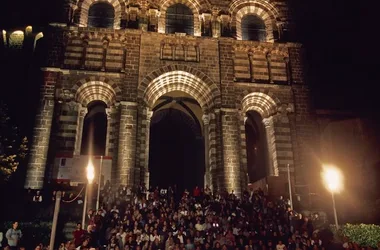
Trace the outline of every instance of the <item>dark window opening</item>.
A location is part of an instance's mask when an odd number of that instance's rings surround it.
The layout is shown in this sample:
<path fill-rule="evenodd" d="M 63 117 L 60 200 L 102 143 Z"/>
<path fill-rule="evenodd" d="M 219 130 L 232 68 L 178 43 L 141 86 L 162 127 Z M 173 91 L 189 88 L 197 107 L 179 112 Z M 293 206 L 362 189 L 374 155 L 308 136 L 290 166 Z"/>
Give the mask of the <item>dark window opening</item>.
<path fill-rule="evenodd" d="M 88 112 L 84 120 L 81 149 L 81 155 L 95 155 L 99 156 L 105 154 L 106 141 L 107 127 L 107 118 L 105 110 L 106 104 L 100 101 L 93 101 L 88 106 Z"/>
<path fill-rule="evenodd" d="M 265 24 L 263 20 L 257 16 L 256 15 L 248 14 L 242 18 L 241 22 L 242 40 L 259 41 L 266 41 L 266 33 Z"/>
<path fill-rule="evenodd" d="M 247 167 L 249 182 L 252 183 L 259 180 L 263 178 L 267 175 L 267 156 L 268 158 L 267 147 L 265 129 L 261 121 L 261 116 L 257 113 L 252 111 L 247 113 L 247 119 L 245 125 L 246 143 L 247 163 Z"/>
<path fill-rule="evenodd" d="M 185 33 L 189 35 L 193 35 L 194 33 L 194 19 L 193 14 L 190 8 L 183 4 L 174 4 L 167 9 L 166 16 L 166 33 L 170 34 L 179 33 Z"/>
<path fill-rule="evenodd" d="M 113 6 L 107 3 L 101 2 L 103 3 L 96 3 L 92 5 L 89 9 L 88 24 L 89 27 L 104 28 L 113 28 L 114 26 L 115 12 Z"/>
<path fill-rule="evenodd" d="M 129 20 L 127 26 L 128 29 L 139 29 L 139 22 L 136 18 L 136 20 Z"/>

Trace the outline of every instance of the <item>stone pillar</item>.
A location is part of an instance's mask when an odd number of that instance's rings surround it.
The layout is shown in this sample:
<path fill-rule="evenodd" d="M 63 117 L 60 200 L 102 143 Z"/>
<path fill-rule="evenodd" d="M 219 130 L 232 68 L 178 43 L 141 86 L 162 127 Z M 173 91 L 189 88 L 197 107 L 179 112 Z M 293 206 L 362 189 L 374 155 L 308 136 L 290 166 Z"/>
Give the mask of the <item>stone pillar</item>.
<path fill-rule="evenodd" d="M 204 138 L 205 159 L 205 170 L 204 185 L 210 187 L 211 187 L 212 183 L 211 185 L 210 167 L 209 154 L 210 154 L 209 147 L 209 125 L 210 119 L 209 115 L 205 114 L 202 117 L 203 122 Z"/>
<path fill-rule="evenodd" d="M 234 191 L 236 195 L 240 196 L 241 187 L 242 183 L 241 184 L 240 168 L 239 139 L 240 133 L 238 128 L 239 128 L 238 110 L 234 109 L 222 109 L 222 130 L 223 146 L 224 178 L 225 181 L 224 186 L 228 192 Z"/>
<path fill-rule="evenodd" d="M 215 38 L 219 38 L 221 35 L 221 23 L 219 15 L 218 17 L 219 11 L 219 9 L 215 10 L 213 10 L 212 13 L 211 27 L 212 37 Z"/>
<path fill-rule="evenodd" d="M 291 85 L 292 80 L 291 77 L 291 72 L 289 60 L 289 57 L 285 57 L 284 59 L 286 67 L 287 82 L 289 86 L 290 85 Z"/>
<path fill-rule="evenodd" d="M 269 53 L 268 52 L 266 56 L 267 60 L 268 74 L 268 79 L 269 83 L 275 83 L 273 82 L 272 69 L 271 54 Z"/>
<path fill-rule="evenodd" d="M 111 128 L 112 114 L 112 108 L 106 108 L 107 122 L 106 138 L 105 155 L 105 156 L 109 156 L 110 142 L 111 131 L 112 127 Z"/>
<path fill-rule="evenodd" d="M 77 125 L 77 129 L 75 146 L 74 151 L 74 155 L 80 155 L 81 153 L 81 148 L 83 131 L 84 121 L 86 115 L 88 111 L 88 109 L 79 104 L 78 107 Z"/>
<path fill-rule="evenodd" d="M 275 135 L 273 117 L 271 117 L 263 119 L 263 123 L 265 128 L 268 148 L 268 163 L 269 167 L 268 174 L 270 176 L 278 176 L 279 174 L 277 158 L 276 149 Z"/>
<path fill-rule="evenodd" d="M 102 42 L 103 46 L 102 44 L 103 49 L 102 64 L 101 71 L 105 71 L 106 69 L 107 56 L 107 52 L 109 44 L 109 41 L 106 39 L 105 38 Z"/>
<path fill-rule="evenodd" d="M 148 188 L 149 188 L 149 159 L 150 141 L 150 131 L 151 119 L 153 115 L 153 111 L 149 110 L 147 110 L 147 114 L 145 122 L 146 122 L 145 139 L 145 151 L 144 178 L 145 187 Z"/>
<path fill-rule="evenodd" d="M 253 51 L 249 51 L 248 55 L 249 57 L 250 73 L 250 78 L 251 82 L 255 82 L 254 71 L 254 53 Z"/>
<path fill-rule="evenodd" d="M 82 47 L 83 45 L 82 51 L 82 55 L 81 59 L 80 66 L 81 69 L 85 69 L 86 65 L 87 50 L 89 45 L 89 43 L 88 39 L 84 39 L 83 42 Z"/>
<path fill-rule="evenodd" d="M 137 103 L 133 102 L 120 102 L 119 108 L 120 108 L 119 136 L 118 153 L 118 158 L 116 175 L 117 185 L 125 185 L 132 186 L 137 182 L 136 177 L 139 179 L 135 174 L 139 175 L 138 171 L 136 171 L 135 163 L 136 161 L 135 157 L 136 153 L 136 142 L 137 120 Z"/>
<path fill-rule="evenodd" d="M 240 173 L 242 186 L 243 190 L 246 189 L 249 182 L 248 174 L 247 159 L 247 153 L 246 136 L 245 125 L 246 121 L 248 118 L 246 115 L 246 113 L 240 110 L 239 113 L 239 119 L 240 147 Z"/>
<path fill-rule="evenodd" d="M 30 157 L 26 175 L 26 181 L 24 187 L 34 189 L 42 189 L 44 182 L 49 144 L 55 103 L 54 97 L 55 87 L 59 75 L 55 72 L 44 72 L 44 83 L 41 89 L 41 98 L 39 108 L 36 117 L 36 122 L 33 134 L 33 140 L 30 152 Z"/>

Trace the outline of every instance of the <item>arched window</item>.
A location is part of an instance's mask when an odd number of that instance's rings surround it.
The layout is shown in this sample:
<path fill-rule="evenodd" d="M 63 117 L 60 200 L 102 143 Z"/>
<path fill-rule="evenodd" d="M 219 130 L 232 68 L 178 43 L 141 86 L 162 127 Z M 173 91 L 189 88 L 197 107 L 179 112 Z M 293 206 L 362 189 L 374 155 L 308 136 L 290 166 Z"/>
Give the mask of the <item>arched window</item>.
<path fill-rule="evenodd" d="M 190 8 L 183 4 L 174 4 L 167 9 L 166 16 L 166 33 L 172 34 L 175 33 L 185 33 L 189 35 L 193 35 L 194 33 L 194 19 L 193 14 Z"/>
<path fill-rule="evenodd" d="M 247 14 L 242 18 L 241 22 L 242 40 L 261 41 L 266 41 L 266 35 L 265 24 L 263 20 L 257 16 L 253 14 Z"/>
<path fill-rule="evenodd" d="M 261 121 L 261 116 L 256 112 L 251 111 L 247 113 L 247 119 L 245 123 L 246 146 L 247 162 L 247 167 L 249 182 L 252 183 L 263 178 L 267 175 L 267 171 L 268 167 L 267 160 L 268 159 L 266 138 L 265 129 Z"/>
<path fill-rule="evenodd" d="M 105 109 L 107 105 L 103 102 L 99 101 L 94 101 L 88 104 L 88 111 L 84 121 L 82 137 L 81 150 L 81 155 L 104 155 L 105 153 L 106 142 L 107 128 L 107 118 Z"/>
<path fill-rule="evenodd" d="M 102 2 L 98 3 L 96 3 L 92 5 L 89 9 L 88 24 L 89 27 L 106 28 L 112 28 L 114 27 L 114 23 L 115 13 L 113 6 L 108 3 Z"/>

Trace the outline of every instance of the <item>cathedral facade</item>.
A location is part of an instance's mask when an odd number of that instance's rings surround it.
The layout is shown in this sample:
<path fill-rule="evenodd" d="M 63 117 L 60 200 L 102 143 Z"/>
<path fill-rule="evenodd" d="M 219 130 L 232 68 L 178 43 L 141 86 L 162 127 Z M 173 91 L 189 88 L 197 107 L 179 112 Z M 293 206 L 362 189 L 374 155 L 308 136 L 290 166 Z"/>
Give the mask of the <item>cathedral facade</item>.
<path fill-rule="evenodd" d="M 46 27 L 43 34 L 47 51 L 47 61 L 43 71 L 40 106 L 36 116 L 36 122 L 25 184 L 25 188 L 41 189 L 47 180 L 49 168 L 57 155 L 80 156 L 83 152 L 83 141 L 85 121 L 95 103 L 101 106 L 107 120 L 104 151 L 103 155 L 112 160 L 111 179 L 112 184 L 132 186 L 149 183 L 149 166 L 150 132 L 152 120 L 158 112 L 170 107 L 179 110 L 198 127 L 204 150 L 204 184 L 215 190 L 226 189 L 238 193 L 249 184 L 262 182 L 274 192 L 287 192 L 288 172 L 295 194 L 305 193 L 309 184 L 308 174 L 313 165 L 312 153 L 315 135 L 315 121 L 310 103 L 309 89 L 304 79 L 302 44 L 288 41 L 293 27 L 287 2 L 282 0 L 157 0 L 153 1 L 139 0 L 134 1 L 120 0 L 80 0 L 66 2 L 61 20 Z M 3 33 L 5 43 L 9 44 L 12 33 Z"/>

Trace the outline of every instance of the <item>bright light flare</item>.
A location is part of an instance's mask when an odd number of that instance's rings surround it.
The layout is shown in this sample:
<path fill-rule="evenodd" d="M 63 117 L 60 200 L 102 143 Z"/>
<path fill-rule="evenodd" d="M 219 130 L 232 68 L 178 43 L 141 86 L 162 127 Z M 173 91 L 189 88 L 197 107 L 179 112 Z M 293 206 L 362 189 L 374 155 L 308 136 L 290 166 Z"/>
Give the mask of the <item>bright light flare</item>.
<path fill-rule="evenodd" d="M 333 166 L 324 166 L 323 169 L 322 176 L 325 186 L 330 192 L 335 193 L 339 193 L 343 188 L 343 176 L 340 170 L 337 168 Z"/>
<path fill-rule="evenodd" d="M 95 172 L 93 164 L 91 160 L 92 159 L 90 159 L 87 166 L 86 170 L 87 174 L 87 178 L 90 185 L 92 183 L 95 177 Z"/>

